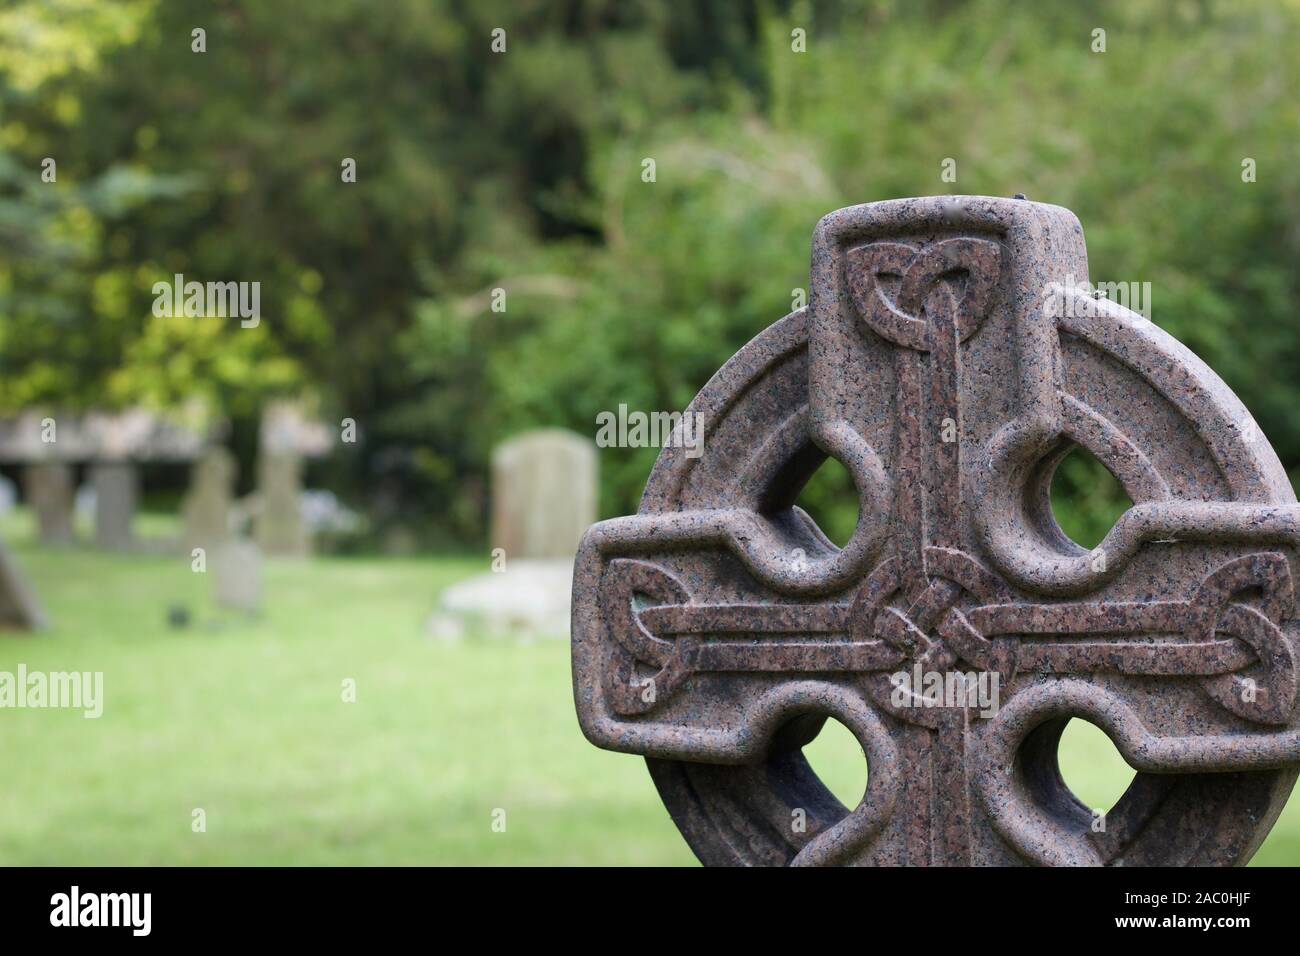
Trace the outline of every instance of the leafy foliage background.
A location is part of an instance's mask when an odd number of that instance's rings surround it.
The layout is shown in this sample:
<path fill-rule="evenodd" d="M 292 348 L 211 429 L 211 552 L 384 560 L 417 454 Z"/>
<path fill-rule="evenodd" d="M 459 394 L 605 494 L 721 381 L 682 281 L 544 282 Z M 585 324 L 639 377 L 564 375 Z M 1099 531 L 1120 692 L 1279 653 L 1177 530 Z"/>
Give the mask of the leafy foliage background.
<path fill-rule="evenodd" d="M 561 425 L 592 435 L 597 412 L 613 408 L 681 409 L 734 349 L 790 310 L 793 290 L 806 285 L 811 227 L 823 212 L 851 203 L 940 192 L 1028 196 L 1073 208 L 1087 230 L 1093 281 L 1150 281 L 1154 320 L 1199 353 L 1242 397 L 1294 476 L 1300 464 L 1300 340 L 1295 313 L 1300 212 L 1300 108 L 1295 99 L 1300 3 L 1250 1 L 1013 3 L 1008 0 L 654 3 L 649 0 L 385 0 L 217 0 L 17 0 L 0 13 L 0 411 L 201 400 L 247 435 L 266 396 L 310 393 L 331 416 L 356 418 L 366 439 L 360 451 L 338 456 L 315 474 L 385 524 L 413 524 L 431 545 L 477 545 L 485 534 L 487 454 L 497 441 L 530 425 Z M 262 282 L 262 325 L 152 317 L 150 286 L 179 272 L 193 278 Z M 1118 500 L 1095 469 L 1071 465 L 1063 476 L 1062 524 L 1082 538 L 1107 525 Z M 632 511 L 657 450 L 611 449 L 601 452 L 602 512 Z M 835 538 L 845 536 L 855 508 L 843 474 L 817 478 L 805 499 Z M 39 182 L 42 158 L 58 160 L 57 184 Z M 358 182 L 340 183 L 342 158 L 357 159 Z M 507 289 L 507 312 L 486 308 L 493 287 Z M 940 162 L 957 159 L 958 183 L 940 182 Z M 806 29 L 808 53 L 791 53 L 790 31 Z M 490 53 L 493 28 L 507 29 L 507 53 Z M 1258 182 L 1241 182 L 1242 158 L 1257 160 Z M 207 53 L 190 52 L 193 28 L 207 30 Z M 1090 51 L 1094 28 L 1107 30 L 1107 52 Z M 640 181 L 645 157 L 656 160 L 657 182 Z"/>

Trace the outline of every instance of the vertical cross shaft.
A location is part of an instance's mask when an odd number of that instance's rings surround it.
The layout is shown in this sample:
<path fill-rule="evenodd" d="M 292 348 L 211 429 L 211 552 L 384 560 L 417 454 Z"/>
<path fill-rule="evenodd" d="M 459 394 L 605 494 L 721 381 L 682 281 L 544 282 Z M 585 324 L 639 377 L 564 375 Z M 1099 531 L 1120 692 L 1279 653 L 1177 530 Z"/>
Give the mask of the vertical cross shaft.
<path fill-rule="evenodd" d="M 894 512 L 894 553 L 902 566 L 904 591 L 910 601 L 917 602 L 930 583 L 924 558 L 928 547 L 955 548 L 961 545 L 961 467 L 960 344 L 981 322 L 998 260 L 997 245 L 983 240 L 962 239 L 940 242 L 907 258 L 906 247 L 888 244 L 878 259 L 868 254 L 856 258 L 860 270 L 855 284 L 866 292 L 865 316 L 889 310 L 873 328 L 899 347 L 894 355 L 898 392 L 897 497 Z M 907 783 L 915 789 L 907 845 L 911 864 L 969 865 L 971 852 L 969 784 L 965 757 L 968 714 L 965 707 L 943 708 L 908 730 L 907 741 L 918 764 L 931 769 Z M 897 304 L 889 302 L 877 280 L 882 272 L 896 269 L 902 274 Z M 901 326 L 902 335 L 888 334 Z M 951 286 L 964 278 L 958 291 Z"/>

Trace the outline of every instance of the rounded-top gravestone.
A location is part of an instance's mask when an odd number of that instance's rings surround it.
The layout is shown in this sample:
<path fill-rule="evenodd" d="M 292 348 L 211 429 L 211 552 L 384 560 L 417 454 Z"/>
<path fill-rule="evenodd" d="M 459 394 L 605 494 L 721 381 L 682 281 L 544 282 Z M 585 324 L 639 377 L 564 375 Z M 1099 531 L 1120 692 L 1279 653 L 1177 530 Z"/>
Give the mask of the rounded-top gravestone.
<path fill-rule="evenodd" d="M 595 519 L 597 484 L 596 451 L 590 439 L 562 429 L 542 429 L 519 434 L 497 446 L 492 457 L 491 547 L 502 549 L 508 559 L 552 559 L 571 560 L 584 532 Z"/>

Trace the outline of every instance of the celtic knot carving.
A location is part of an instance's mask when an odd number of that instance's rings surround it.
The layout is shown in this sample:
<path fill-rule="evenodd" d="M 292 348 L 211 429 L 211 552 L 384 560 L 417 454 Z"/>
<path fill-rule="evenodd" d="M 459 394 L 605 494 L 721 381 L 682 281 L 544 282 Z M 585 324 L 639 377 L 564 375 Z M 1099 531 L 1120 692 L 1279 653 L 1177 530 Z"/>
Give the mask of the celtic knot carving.
<path fill-rule="evenodd" d="M 1001 252 L 995 243 L 979 239 L 961 238 L 939 241 L 923 249 L 893 242 L 878 242 L 848 250 L 846 261 L 849 287 L 860 317 L 876 334 L 897 345 L 924 352 L 942 347 L 937 338 L 949 328 L 955 333 L 957 342 L 964 342 L 983 322 L 998 275 Z M 896 280 L 896 299 L 891 297 L 884 283 L 891 278 Z"/>
<path fill-rule="evenodd" d="M 1081 233 L 1069 211 L 1020 201 L 968 198 L 960 201 L 904 200 L 842 210 L 823 219 L 813 238 L 812 305 L 772 326 L 728 362 L 691 406 L 710 422 L 703 458 L 692 462 L 666 449 L 649 481 L 640 514 L 594 525 L 577 558 L 573 636 L 575 691 L 583 731 L 600 746 L 643 755 L 676 822 L 705 862 L 1008 863 L 1239 862 L 1251 852 L 1300 766 L 1292 568 L 1300 538 L 1300 507 L 1266 441 L 1243 442 L 1238 424 L 1247 413 L 1207 368 L 1151 324 L 1108 302 L 1073 309 L 1063 275 L 1087 275 Z M 1055 772 L 1054 740 L 1071 716 L 1101 724 L 1139 774 L 1102 837 Z M 1054 468 L 1078 444 L 1108 466 L 1134 503 L 1094 550 L 1076 546 L 1057 528 L 1048 498 Z M 853 729 L 873 767 L 859 806 L 843 809 L 813 782 L 798 750 L 827 716 Z M 826 455 L 842 461 L 855 483 L 861 514 L 853 537 L 837 549 L 795 504 L 801 484 Z M 986 713 L 967 705 L 935 707 L 898 689 L 897 673 L 967 671 L 995 678 L 1002 705 Z M 1217 808 L 1196 831 L 1181 807 L 1194 798 Z M 787 832 L 782 816 L 794 807 L 813 816 L 807 833 Z"/>
<path fill-rule="evenodd" d="M 667 702 L 691 672 L 872 673 L 919 665 L 927 671 L 944 671 L 962 662 L 997 675 L 1007 685 L 1019 670 L 1057 674 L 1112 672 L 1148 675 L 1197 675 L 1210 698 L 1234 714 L 1259 723 L 1287 724 L 1296 699 L 1295 653 L 1279 626 L 1294 602 L 1289 566 L 1280 554 L 1256 553 L 1229 561 L 1208 575 L 1189 601 L 1042 604 L 1020 603 L 999 579 L 959 550 L 931 548 L 927 553 L 931 583 L 904 610 L 886 603 L 901 590 L 898 559 L 885 560 L 859 588 L 852 603 L 820 605 L 696 605 L 678 578 L 651 563 L 616 559 L 606 572 L 602 602 L 618 652 L 610 656 L 605 680 L 616 712 L 642 715 Z M 1264 679 L 1247 693 L 1241 671 L 1258 663 L 1264 668 Z M 1259 588 L 1264 596 L 1260 608 L 1231 600 L 1241 592 Z M 1132 641 L 1121 636 L 1149 635 L 1181 635 L 1182 641 Z M 956 599 L 964 592 L 980 595 L 984 602 L 962 611 Z M 1094 635 L 1102 639 L 1085 641 L 1060 640 Z M 654 671 L 636 677 L 637 665 Z M 844 635 L 848 640 L 827 641 L 829 635 Z M 650 602 L 637 608 L 638 595 Z"/>

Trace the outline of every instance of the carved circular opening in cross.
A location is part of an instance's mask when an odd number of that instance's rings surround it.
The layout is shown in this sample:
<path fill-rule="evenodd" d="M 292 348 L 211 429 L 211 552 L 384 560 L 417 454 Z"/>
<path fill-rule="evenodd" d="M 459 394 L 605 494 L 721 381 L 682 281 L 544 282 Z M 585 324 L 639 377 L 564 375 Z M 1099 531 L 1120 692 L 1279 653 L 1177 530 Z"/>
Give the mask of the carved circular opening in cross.
<path fill-rule="evenodd" d="M 573 654 L 576 706 L 585 735 L 600 747 L 644 755 L 665 804 L 699 858 L 710 864 L 1231 864 L 1248 860 L 1280 811 L 1300 766 L 1292 587 L 1300 511 L 1283 469 L 1240 402 L 1201 361 L 1141 316 L 1089 294 L 1082 230 L 1069 210 L 1023 201 L 950 196 L 876 203 L 828 214 L 813 234 L 811 306 L 777 322 L 736 353 L 687 410 L 704 419 L 704 455 L 665 448 L 651 474 L 638 515 L 597 524 L 585 536 L 574 575 Z M 1048 496 L 1056 465 L 1079 444 L 1114 473 L 1133 503 L 1096 548 L 1086 551 L 1060 532 Z M 1072 716 L 1100 725 L 1138 774 L 1118 804 L 1104 815 L 1082 805 L 1063 784 L 1055 759 L 1060 734 Z M 872 772 L 858 806 L 845 808 L 819 782 L 800 752 L 830 716 L 845 724 L 862 744 Z M 859 493 L 860 517 L 852 538 L 838 549 L 793 502 L 827 455 L 845 464 Z"/>

